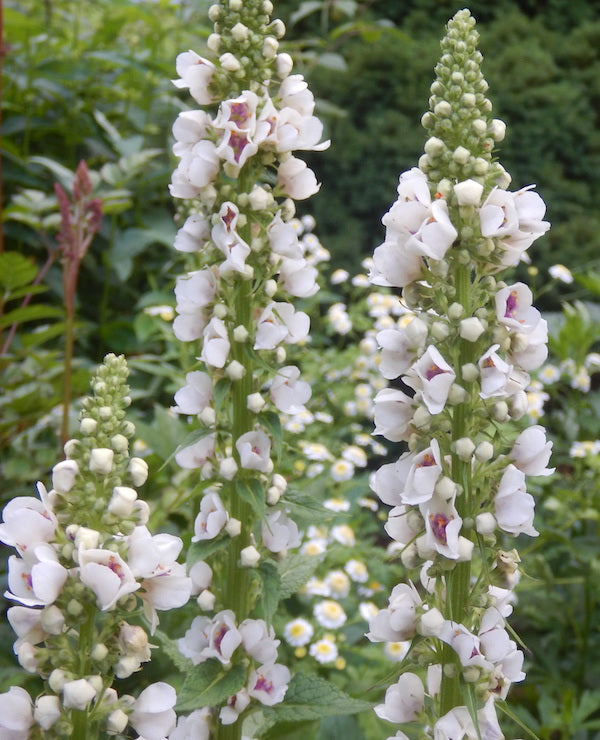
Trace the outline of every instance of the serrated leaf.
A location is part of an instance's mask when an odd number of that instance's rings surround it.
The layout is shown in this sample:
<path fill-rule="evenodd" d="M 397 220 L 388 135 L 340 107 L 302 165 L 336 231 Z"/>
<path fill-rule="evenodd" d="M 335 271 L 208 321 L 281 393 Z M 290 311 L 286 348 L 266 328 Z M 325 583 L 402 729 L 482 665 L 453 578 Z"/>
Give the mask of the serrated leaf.
<path fill-rule="evenodd" d="M 188 566 L 192 566 L 197 562 L 205 559 L 219 550 L 226 549 L 230 543 L 230 538 L 226 536 L 207 540 L 202 540 L 192 543 L 189 548 L 186 561 Z"/>
<path fill-rule="evenodd" d="M 332 518 L 336 514 L 323 506 L 320 501 L 306 492 L 292 489 L 287 489 L 285 495 L 284 502 L 287 508 L 297 515 L 302 516 L 310 515 L 312 517 L 317 516 L 320 521 L 324 521 Z"/>
<path fill-rule="evenodd" d="M 247 679 L 245 667 L 240 664 L 234 665 L 229 671 L 217 660 L 208 660 L 188 670 L 184 683 L 178 695 L 178 700 L 176 708 L 177 712 L 190 711 L 207 706 L 213 706 L 221 703 L 241 689 L 245 684 Z"/>
<path fill-rule="evenodd" d="M 222 406 L 225 399 L 231 388 L 231 381 L 228 377 L 219 379 L 214 387 L 213 396 L 215 411 L 218 412 Z"/>
<path fill-rule="evenodd" d="M 262 583 L 260 599 L 263 610 L 263 617 L 269 627 L 270 626 L 280 600 L 281 582 L 281 577 L 277 567 L 272 561 L 262 561 L 257 571 Z"/>
<path fill-rule="evenodd" d="M 235 486 L 236 493 L 248 503 L 259 518 L 263 517 L 266 506 L 266 498 L 264 489 L 260 482 L 256 479 L 250 479 L 249 481 L 237 480 Z"/>
<path fill-rule="evenodd" d="M 169 637 L 163 632 L 161 630 L 157 630 L 152 637 L 160 643 L 161 648 L 173 663 L 177 669 L 186 674 L 192 668 L 193 664 L 191 660 L 183 655 L 179 649 L 176 641 Z"/>
<path fill-rule="evenodd" d="M 291 680 L 283 703 L 266 711 L 266 715 L 276 716 L 276 722 L 298 722 L 314 720 L 329 716 L 353 714 L 371 709 L 373 705 L 369 702 L 351 697 L 332 683 L 313 674 L 298 673 Z"/>
<path fill-rule="evenodd" d="M 72 192 L 73 182 L 75 177 L 75 173 L 57 162 L 49 158 L 41 156 L 34 156 L 29 159 L 30 162 L 42 165 L 51 171 L 55 176 L 63 187 L 69 192 Z"/>
<path fill-rule="evenodd" d="M 318 557 L 301 555 L 298 553 L 287 554 L 285 560 L 281 561 L 278 567 L 280 578 L 280 599 L 284 599 L 289 597 L 300 589 L 309 579 L 314 573 L 320 561 Z"/>

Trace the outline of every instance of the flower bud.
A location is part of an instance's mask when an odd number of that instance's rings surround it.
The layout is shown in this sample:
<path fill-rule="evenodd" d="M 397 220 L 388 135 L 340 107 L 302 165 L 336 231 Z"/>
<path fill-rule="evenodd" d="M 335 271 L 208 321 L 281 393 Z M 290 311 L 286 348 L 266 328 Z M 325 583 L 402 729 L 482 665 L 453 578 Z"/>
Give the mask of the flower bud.
<path fill-rule="evenodd" d="M 114 450 L 107 448 L 95 448 L 91 450 L 89 464 L 89 471 L 107 475 L 111 472 L 114 458 Z"/>
<path fill-rule="evenodd" d="M 471 155 L 468 149 L 462 146 L 458 146 L 454 151 L 452 155 L 453 160 L 458 164 L 463 165 L 467 163 Z"/>
<path fill-rule="evenodd" d="M 242 567 L 250 567 L 252 568 L 256 566 L 260 560 L 260 554 L 255 546 L 251 545 L 241 550 L 240 555 L 240 561 Z"/>
<path fill-rule="evenodd" d="M 80 425 L 80 429 L 81 433 L 85 436 L 89 436 L 93 434 L 96 430 L 97 426 L 97 420 L 87 417 L 86 417 L 81 420 Z"/>
<path fill-rule="evenodd" d="M 245 369 L 243 365 L 239 362 L 237 360 L 233 360 L 227 367 L 225 371 L 226 375 L 233 381 L 239 380 L 243 377 L 245 373 Z"/>
<path fill-rule="evenodd" d="M 444 617 L 438 609 L 434 607 L 424 612 L 420 617 L 418 631 L 422 636 L 438 637 L 440 634 L 445 622 Z"/>
<path fill-rule="evenodd" d="M 477 445 L 474 453 L 477 460 L 481 462 L 486 462 L 493 458 L 494 452 L 494 447 L 489 441 L 483 441 Z"/>
<path fill-rule="evenodd" d="M 60 669 L 54 669 L 50 674 L 48 678 L 48 684 L 51 690 L 57 694 L 60 694 L 66 681 L 66 676 L 64 671 Z"/>
<path fill-rule="evenodd" d="M 266 503 L 270 506 L 276 505 L 279 501 L 282 495 L 280 489 L 275 486 L 272 486 L 267 489 L 266 499 Z"/>
<path fill-rule="evenodd" d="M 221 65 L 226 71 L 234 73 L 240 70 L 241 68 L 240 62 L 238 60 L 232 53 L 228 52 L 220 56 L 219 61 Z"/>
<path fill-rule="evenodd" d="M 122 734 L 125 730 L 129 721 L 128 715 L 122 709 L 116 709 L 108 715 L 106 726 L 107 733 L 114 735 Z"/>
<path fill-rule="evenodd" d="M 218 53 L 221 47 L 222 39 L 220 34 L 216 33 L 211 33 L 208 38 L 206 42 L 207 47 L 215 53 Z"/>
<path fill-rule="evenodd" d="M 137 498 L 137 492 L 132 488 L 124 486 L 114 486 L 112 495 L 107 507 L 108 512 L 120 518 L 124 518 L 130 516 L 133 510 L 134 503 Z"/>
<path fill-rule="evenodd" d="M 247 400 L 247 408 L 252 412 L 258 414 L 264 407 L 266 402 L 262 395 L 257 392 L 248 395 Z"/>
<path fill-rule="evenodd" d="M 490 512 L 484 512 L 477 515 L 475 519 L 475 527 L 477 532 L 482 535 L 490 535 L 495 531 L 497 524 L 494 515 Z"/>
<path fill-rule="evenodd" d="M 45 730 L 49 730 L 59 718 L 61 713 L 59 696 L 46 695 L 48 696 L 41 696 L 36 699 L 34 710 L 34 718 L 36 723 Z"/>
<path fill-rule="evenodd" d="M 53 635 L 59 635 L 63 630 L 65 619 L 63 613 L 57 606 L 53 604 L 43 609 L 41 615 L 41 625 L 46 632 Z"/>
<path fill-rule="evenodd" d="M 411 543 L 402 550 L 400 557 L 401 561 L 405 568 L 410 569 L 417 567 L 420 564 L 421 560 L 418 553 L 416 543 Z"/>
<path fill-rule="evenodd" d="M 95 688 L 85 679 L 76 679 L 65 683 L 63 687 L 63 703 L 64 707 L 73 709 L 84 710 L 95 697 L 97 693 Z"/>
<path fill-rule="evenodd" d="M 466 462 L 470 461 L 472 457 L 473 453 L 475 449 L 475 445 L 470 438 L 465 437 L 455 441 L 454 446 L 456 453 L 460 459 Z"/>
<path fill-rule="evenodd" d="M 479 376 L 479 368 L 473 363 L 467 363 L 462 366 L 461 371 L 462 377 L 464 381 L 469 382 L 474 382 Z"/>
<path fill-rule="evenodd" d="M 471 179 L 455 184 L 454 190 L 459 206 L 479 206 L 483 192 L 483 185 L 476 181 Z"/>
<path fill-rule="evenodd" d="M 60 493 L 67 493 L 72 487 L 79 471 L 77 461 L 68 459 L 58 463 L 53 467 L 52 474 L 52 484 L 55 490 Z"/>
<path fill-rule="evenodd" d="M 238 470 L 238 465 L 233 457 L 228 457 L 221 460 L 219 467 L 219 472 L 222 477 L 227 480 L 232 480 L 235 476 Z"/>
<path fill-rule="evenodd" d="M 290 55 L 286 53 L 279 53 L 276 57 L 276 64 L 277 74 L 280 79 L 285 79 L 291 73 L 293 66 L 293 61 Z"/>
<path fill-rule="evenodd" d="M 216 420 L 216 414 L 215 409 L 207 405 L 200 413 L 198 417 L 202 423 L 209 427 L 214 425 Z"/>
<path fill-rule="evenodd" d="M 459 319 L 464 313 L 464 307 L 459 303 L 454 302 L 448 308 L 448 315 L 451 320 L 455 321 Z"/>
<path fill-rule="evenodd" d="M 91 650 L 90 656 L 93 660 L 98 662 L 102 661 L 106 658 L 108 654 L 108 650 L 107 646 L 103 643 L 97 643 Z"/>
<path fill-rule="evenodd" d="M 266 281 L 264 288 L 267 297 L 273 297 L 277 291 L 277 284 L 275 280 L 271 279 Z"/>
<path fill-rule="evenodd" d="M 249 333 L 245 326 L 239 325 L 233 329 L 233 337 L 234 341 L 242 343 L 248 339 Z"/>
<path fill-rule="evenodd" d="M 233 37 L 238 43 L 244 41 L 248 38 L 248 29 L 245 25 L 239 22 L 231 28 L 231 33 Z"/>
<path fill-rule="evenodd" d="M 485 329 L 480 319 L 473 317 L 463 319 L 460 323 L 460 328 L 459 332 L 461 337 L 466 340 L 472 342 L 477 341 Z"/>
<path fill-rule="evenodd" d="M 466 562 L 471 561 L 474 547 L 474 543 L 466 537 L 459 536 L 458 541 L 458 555 L 457 562 Z"/>
<path fill-rule="evenodd" d="M 214 593 L 207 589 L 205 589 L 198 595 L 197 599 L 197 603 L 200 609 L 204 611 L 209 611 L 213 610 L 216 601 L 216 597 Z"/>
<path fill-rule="evenodd" d="M 234 537 L 238 536 L 241 532 L 241 521 L 235 518 L 230 518 L 224 528 L 227 533 L 230 537 Z"/>
<path fill-rule="evenodd" d="M 129 443 L 127 438 L 121 434 L 115 434 L 111 439 L 111 446 L 114 451 L 118 453 L 126 453 L 128 450 Z"/>

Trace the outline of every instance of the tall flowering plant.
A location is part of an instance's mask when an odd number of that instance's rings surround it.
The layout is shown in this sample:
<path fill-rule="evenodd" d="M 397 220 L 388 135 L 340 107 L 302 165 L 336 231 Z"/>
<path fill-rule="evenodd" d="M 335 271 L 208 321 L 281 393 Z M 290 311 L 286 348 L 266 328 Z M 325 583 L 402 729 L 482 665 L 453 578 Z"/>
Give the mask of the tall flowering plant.
<path fill-rule="evenodd" d="M 378 716 L 395 724 L 419 723 L 422 737 L 497 740 L 503 737 L 496 715 L 512 682 L 524 680 L 523 657 L 506 621 L 513 609 L 513 590 L 519 580 L 519 554 L 506 540 L 522 534 L 535 537 L 533 497 L 526 490 L 528 476 L 547 475 L 551 445 L 539 424 L 520 429 L 514 422 L 526 415 L 528 374 L 546 360 L 547 324 L 533 304 L 528 285 L 503 281 L 502 272 L 518 263 L 529 246 L 548 229 L 543 200 L 529 187 L 509 192 L 510 177 L 493 156 L 494 144 L 504 138 L 505 124 L 492 117 L 474 22 L 468 10 L 460 10 L 449 23 L 423 124 L 429 135 L 419 166 L 400 175 L 397 200 L 383 219 L 387 238 L 373 253 L 372 283 L 402 288 L 403 300 L 415 315 L 409 323 L 378 332 L 382 375 L 395 383 L 375 397 L 375 432 L 394 442 L 404 442 L 408 449 L 373 475 L 373 490 L 391 509 L 385 527 L 412 579 L 393 588 L 388 605 L 371 619 L 368 637 L 373 641 L 413 641 L 398 681 L 387 688 L 384 702 L 374 708 Z M 394 737 L 408 738 L 401 729 Z"/>
<path fill-rule="evenodd" d="M 174 125 L 174 152 L 180 161 L 172 176 L 171 195 L 182 201 L 181 212 L 186 218 L 176 237 L 174 248 L 188 254 L 190 269 L 176 279 L 175 337 L 191 346 L 198 361 L 188 369 L 185 382 L 175 395 L 175 411 L 196 420 L 198 427 L 174 456 L 179 466 L 194 473 L 200 492 L 189 559 L 200 612 L 179 642 L 179 648 L 192 664 L 180 706 L 195 711 L 180 720 L 178 731 L 184 733 L 194 726 L 195 737 L 210 737 L 239 738 L 241 730 L 240 716 L 251 704 L 269 706 L 282 702 L 291 676 L 287 667 L 277 662 L 277 641 L 270 622 L 282 589 L 280 562 L 287 550 L 300 544 L 298 529 L 285 507 L 286 480 L 275 467 L 283 446 L 279 413 L 299 413 L 312 392 L 295 365 L 286 363 L 286 346 L 306 342 L 309 334 L 309 315 L 296 309 L 292 299 L 312 296 L 317 290 L 317 270 L 309 261 L 292 220 L 295 212 L 294 200 L 304 199 L 318 191 L 316 176 L 293 151 L 324 149 L 321 122 L 313 115 L 314 99 L 301 75 L 293 74 L 291 57 L 277 51 L 284 24 L 269 17 L 273 9 L 271 0 L 229 0 L 210 6 L 209 15 L 215 26 L 207 45 L 217 58 L 214 62 L 189 51 L 178 55 L 176 87 L 188 89 L 195 103 L 202 107 L 181 112 Z"/>
<path fill-rule="evenodd" d="M 91 382 L 93 395 L 84 400 L 78 435 L 65 446 L 66 459 L 53 466 L 51 491 L 38 482 L 38 497 L 16 497 L 3 509 L 0 540 L 15 549 L 8 562 L 8 589 L 5 596 L 16 604 L 8 609 L 7 618 L 18 637 L 13 648 L 23 669 L 44 679 L 42 690 L 33 701 L 26 689 L 14 686 L 0 696 L 0 736 L 18 740 L 30 738 L 67 738 L 87 740 L 124 733 L 129 725 L 148 740 L 162 740 L 175 726 L 175 690 L 163 681 L 146 687 L 137 698 L 117 691 L 118 679 L 128 678 L 152 657 L 149 636 L 158 627 L 158 611 L 184 606 L 193 588 L 184 566 L 176 561 L 184 543 L 177 537 L 167 534 L 152 535 L 146 526 L 150 509 L 135 490 L 147 480 L 148 468 L 144 460 L 130 455 L 130 444 L 136 428 L 124 416 L 129 402 L 125 359 L 109 354 Z M 145 614 L 148 629 L 139 625 L 140 615 Z"/>

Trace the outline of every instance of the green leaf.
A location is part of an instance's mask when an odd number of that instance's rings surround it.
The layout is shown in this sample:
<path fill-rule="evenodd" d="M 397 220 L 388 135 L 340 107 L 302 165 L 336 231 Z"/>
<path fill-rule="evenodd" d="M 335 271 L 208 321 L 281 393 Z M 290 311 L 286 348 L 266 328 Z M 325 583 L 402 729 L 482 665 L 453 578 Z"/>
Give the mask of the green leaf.
<path fill-rule="evenodd" d="M 219 379 L 214 387 L 213 395 L 215 411 L 218 413 L 222 406 L 227 395 L 231 388 L 231 379 L 224 377 Z"/>
<path fill-rule="evenodd" d="M 153 639 L 156 639 L 165 653 L 173 663 L 177 669 L 185 674 L 192 669 L 193 664 L 191 660 L 183 655 L 178 648 L 177 641 L 172 639 L 159 629 L 153 634 Z"/>
<path fill-rule="evenodd" d="M 197 562 L 205 559 L 216 552 L 227 548 L 231 541 L 229 535 L 208 540 L 202 540 L 192 543 L 188 550 L 187 559 L 187 563 L 190 567 Z"/>
<path fill-rule="evenodd" d="M 260 597 L 263 610 L 263 617 L 269 627 L 270 626 L 280 600 L 281 582 L 281 577 L 277 567 L 272 561 L 264 560 L 261 563 L 257 571 L 262 583 L 261 593 Z"/>
<path fill-rule="evenodd" d="M 236 481 L 235 487 L 236 493 L 240 495 L 252 508 L 259 518 L 263 517 L 266 506 L 266 502 L 265 491 L 261 483 L 257 479 L 253 478 L 247 481 L 241 480 Z"/>
<path fill-rule="evenodd" d="M 74 172 L 65 167 L 59 163 L 47 157 L 39 156 L 34 156 L 29 159 L 30 162 L 39 164 L 48 169 L 58 180 L 65 190 L 71 193 L 75 176 Z"/>
<path fill-rule="evenodd" d="M 285 560 L 281 561 L 278 567 L 280 578 L 280 599 L 284 599 L 289 597 L 300 589 L 309 579 L 314 573 L 320 562 L 319 557 L 301 555 L 297 553 L 287 554 Z"/>
<path fill-rule="evenodd" d="M 298 516 L 310 516 L 313 520 L 316 516 L 319 521 L 324 521 L 334 517 L 335 513 L 330 510 L 325 508 L 318 499 L 305 492 L 288 488 L 285 493 L 284 501 L 286 506 L 293 513 Z"/>
<path fill-rule="evenodd" d="M 351 697 L 332 683 L 313 674 L 299 673 L 292 678 L 285 696 L 285 700 L 282 704 L 265 711 L 265 715 L 275 716 L 277 722 L 298 722 L 314 720 L 331 716 L 353 714 L 371 709 L 373 705 L 369 702 Z"/>
<path fill-rule="evenodd" d="M 270 434 L 273 440 L 273 450 L 277 458 L 280 457 L 282 448 L 283 436 L 281 422 L 279 415 L 275 412 L 271 411 L 260 413 L 257 420 L 266 427 Z"/>
<path fill-rule="evenodd" d="M 55 307 L 42 304 L 37 304 L 15 309 L 7 313 L 0 318 L 0 328 L 4 328 L 10 326 L 15 323 L 21 324 L 30 321 L 59 317 L 63 317 L 64 313 L 62 309 Z"/>
<path fill-rule="evenodd" d="M 290 17 L 290 27 L 309 15 L 320 10 L 323 4 L 320 0 L 309 0 L 306 2 L 302 2 L 299 7 Z"/>
<path fill-rule="evenodd" d="M 244 686 L 247 678 L 245 667 L 240 664 L 234 665 L 229 671 L 217 660 L 208 660 L 188 670 L 183 686 L 179 692 L 176 710 L 180 712 L 189 711 L 206 706 L 213 706 L 222 703 Z"/>
<path fill-rule="evenodd" d="M 30 259 L 17 252 L 5 252 L 0 255 L 0 285 L 9 293 L 16 289 L 29 284 L 35 279 L 38 271 L 37 265 Z"/>

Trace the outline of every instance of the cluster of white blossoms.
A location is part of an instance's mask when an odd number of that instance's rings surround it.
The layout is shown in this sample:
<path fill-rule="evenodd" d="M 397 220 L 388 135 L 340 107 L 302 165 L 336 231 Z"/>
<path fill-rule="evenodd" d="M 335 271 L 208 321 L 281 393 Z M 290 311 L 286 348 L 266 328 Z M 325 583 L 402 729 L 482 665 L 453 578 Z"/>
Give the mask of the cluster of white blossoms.
<path fill-rule="evenodd" d="M 313 171 L 293 152 L 326 149 L 330 142 L 322 142 L 323 126 L 314 114 L 315 100 L 301 74 L 292 74 L 292 58 L 277 49 L 285 30 L 282 21 L 269 18 L 273 8 L 271 0 L 223 0 L 208 9 L 214 29 L 207 42 L 213 61 L 188 50 L 177 57 L 175 86 L 187 90 L 200 107 L 180 113 L 173 127 L 175 155 L 180 159 L 170 185 L 171 196 L 184 202 L 180 210 L 186 217 L 173 246 L 187 255 L 189 270 L 176 279 L 175 337 L 191 346 L 198 362 L 186 373 L 185 384 L 175 395 L 175 411 L 200 422 L 197 435 L 176 452 L 175 460 L 184 470 L 195 471 L 203 482 L 192 542 L 200 546 L 214 540 L 218 554 L 195 563 L 200 576 L 195 588 L 200 609 L 215 615 L 197 617 L 179 645 L 195 665 L 212 659 L 246 669 L 246 686 L 210 712 L 216 736 L 234 737 L 242 722 L 227 734 L 222 725 L 233 725 L 252 699 L 267 705 L 282 701 L 290 676 L 288 669 L 276 662 L 278 642 L 264 620 L 250 619 L 262 587 L 258 577 L 300 543 L 298 528 L 285 507 L 286 478 L 275 471 L 282 448 L 281 415 L 302 414 L 312 391 L 295 364 L 285 361 L 288 347 L 309 341 L 309 315 L 295 308 L 293 299 L 313 296 L 317 290 L 317 264 L 329 256 L 312 232 L 315 224 L 311 217 L 295 218 L 295 200 L 306 199 L 320 189 Z M 196 712 L 179 722 L 197 722 Z"/>
<path fill-rule="evenodd" d="M 147 687 L 138 698 L 118 694 L 112 685 L 115 678 L 127 678 L 152 657 L 147 630 L 126 620 L 141 606 L 153 633 L 158 623 L 157 611 L 181 607 L 188 601 L 193 586 L 184 566 L 176 561 L 184 543 L 177 537 L 167 534 L 152 535 L 146 526 L 149 515 L 148 503 L 138 498 L 136 489 L 146 481 L 148 468 L 144 460 L 129 455 L 129 443 L 135 432 L 133 424 L 125 419 L 125 408 L 129 404 L 126 363 L 122 357 L 108 355 L 92 380 L 93 396 L 84 400 L 79 435 L 65 446 L 66 459 L 53 467 L 51 491 L 38 482 L 39 497 L 16 497 L 4 509 L 0 540 L 18 551 L 9 557 L 7 598 L 17 603 L 8 609 L 8 620 L 18 636 L 13 648 L 23 669 L 44 678 L 44 691 L 33 701 L 23 688 L 14 687 L 0 697 L 0 735 L 13 738 L 55 738 L 112 735 L 124 732 L 128 724 L 148 740 L 161 740 L 175 727 L 175 689 L 162 682 Z"/>
<path fill-rule="evenodd" d="M 505 124 L 492 118 L 473 19 L 467 10 L 460 10 L 449 23 L 424 124 L 430 135 L 418 166 L 399 176 L 398 198 L 384 218 L 387 238 L 375 251 L 371 280 L 376 284 L 402 288 L 403 300 L 415 313 L 403 326 L 379 331 L 382 376 L 395 383 L 375 396 L 375 433 L 408 446 L 396 461 L 382 466 L 373 476 L 372 489 L 390 509 L 386 530 L 407 570 L 415 569 L 414 580 L 394 586 L 387 607 L 372 617 L 368 637 L 373 641 L 413 641 L 397 683 L 389 687 L 375 713 L 393 723 L 420 722 L 425 736 L 443 740 L 504 738 L 496 719 L 495 699 L 505 697 L 512 682 L 523 680 L 523 655 L 505 624 L 514 603 L 513 589 L 519 579 L 519 554 L 503 545 L 506 536 L 535 535 L 533 498 L 527 491 L 527 476 L 547 475 L 551 446 L 541 425 L 519 429 L 510 422 L 527 418 L 529 374 L 546 360 L 547 324 L 533 304 L 531 290 L 522 282 L 506 283 L 496 276 L 504 269 L 516 265 L 530 245 L 548 229 L 543 201 L 530 187 L 508 192 L 510 177 L 492 157 L 493 145 L 504 137 Z M 407 738 L 401 730 L 394 737 Z"/>

